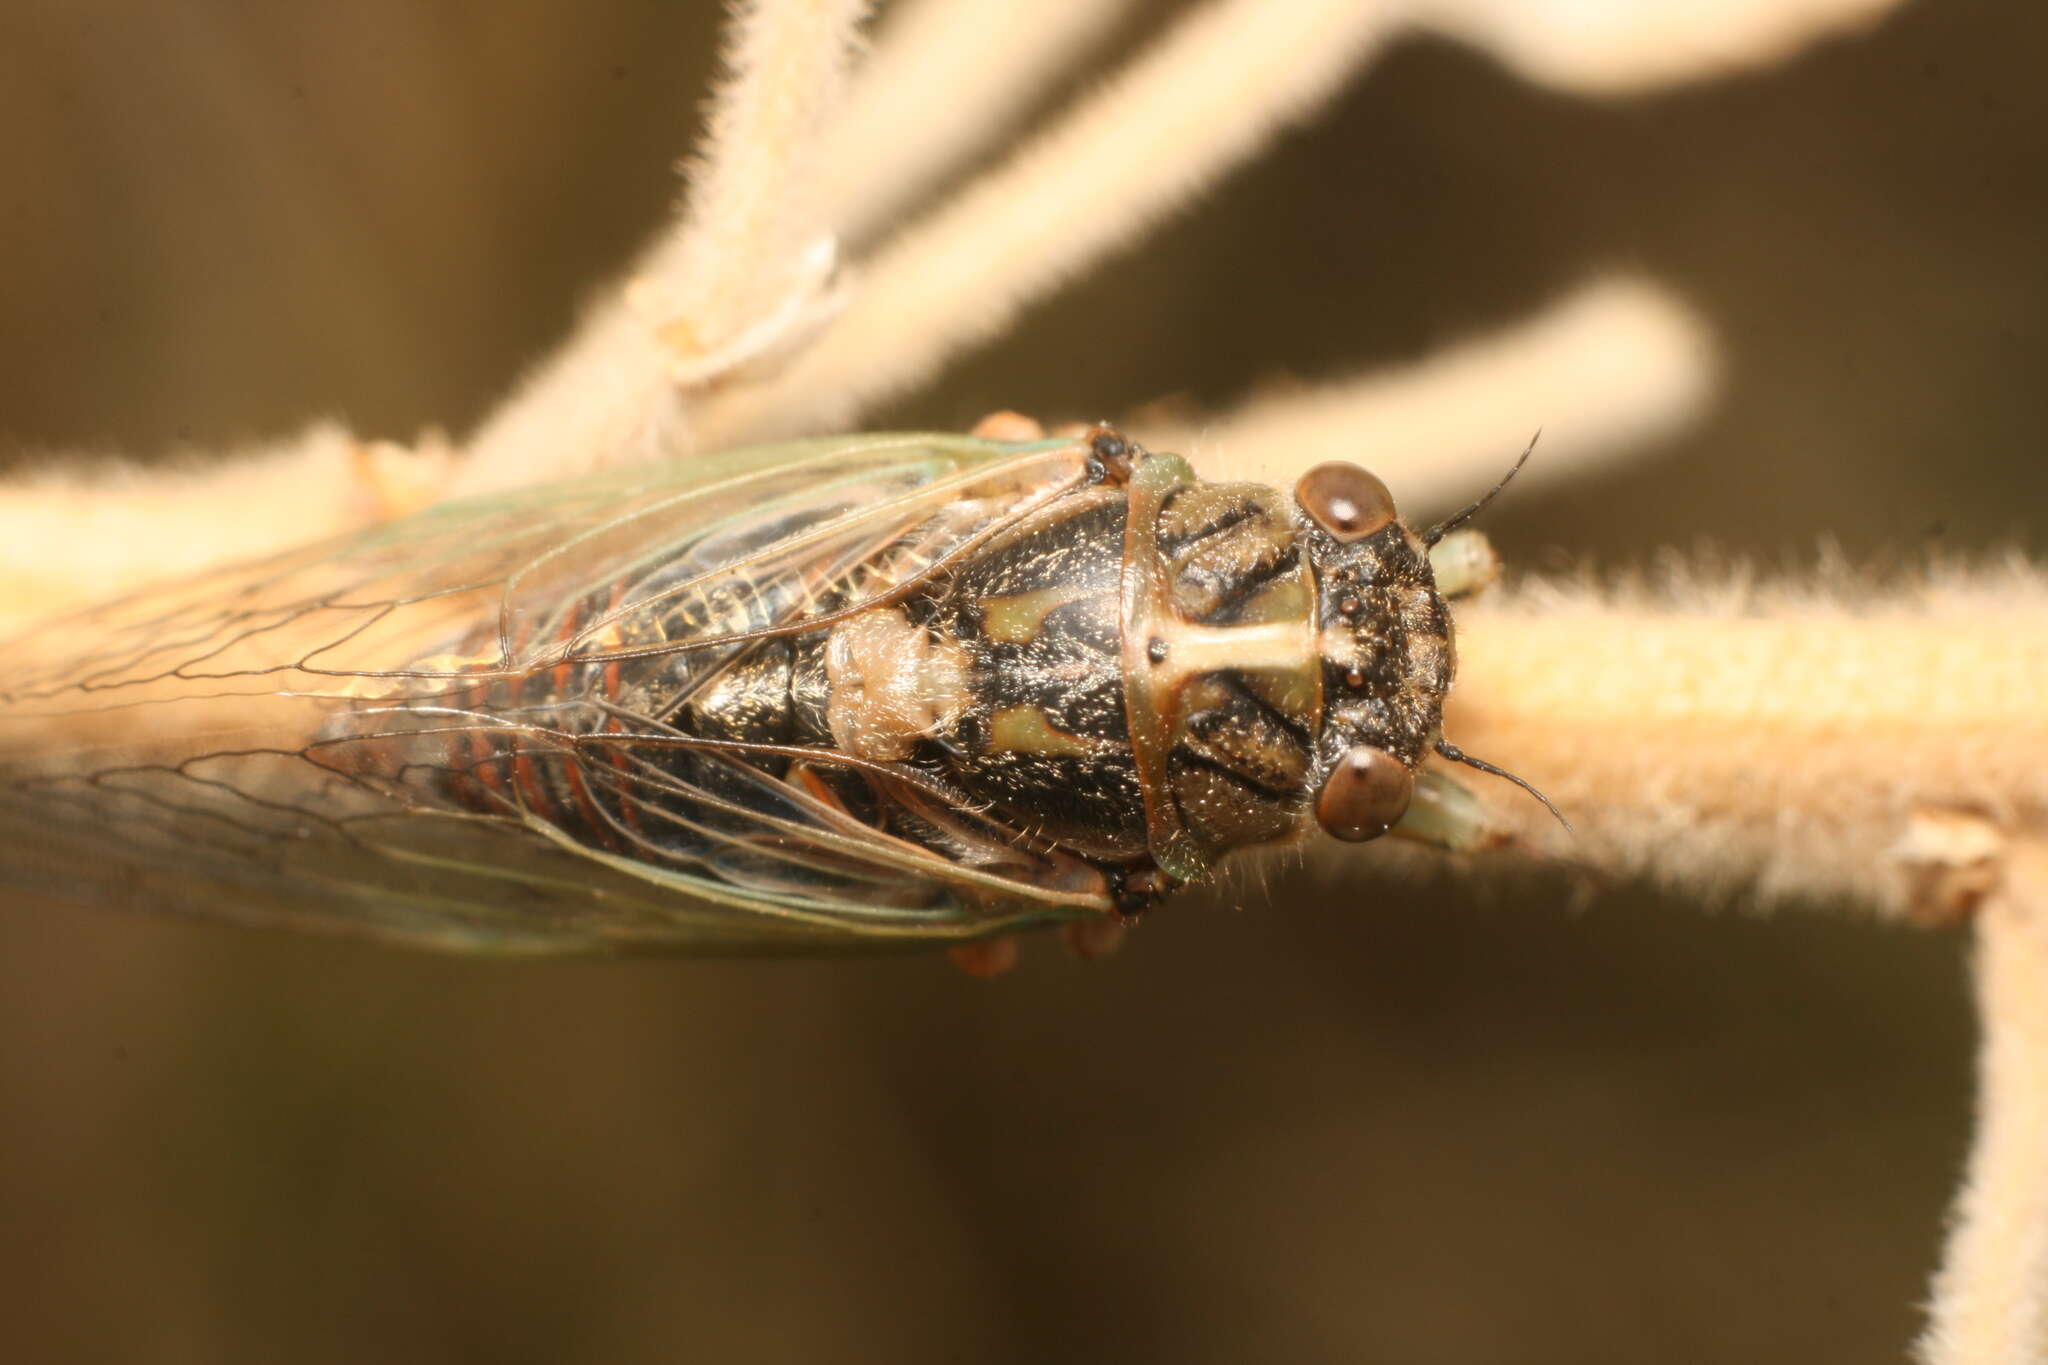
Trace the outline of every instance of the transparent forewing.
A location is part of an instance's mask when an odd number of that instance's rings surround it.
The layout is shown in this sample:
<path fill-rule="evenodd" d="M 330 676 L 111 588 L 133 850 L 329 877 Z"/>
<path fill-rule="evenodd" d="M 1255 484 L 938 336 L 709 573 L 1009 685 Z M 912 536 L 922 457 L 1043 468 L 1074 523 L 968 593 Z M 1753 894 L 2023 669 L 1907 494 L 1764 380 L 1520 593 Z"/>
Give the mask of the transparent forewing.
<path fill-rule="evenodd" d="M 66 898 L 332 928 L 469 949 L 559 951 L 648 948 L 766 951 L 965 937 L 1105 907 L 1104 890 L 1088 868 L 997 823 L 914 771 L 696 736 L 678 721 L 682 708 L 763 652 L 901 594 L 1088 476 L 1086 444 L 915 435 L 830 438 L 741 451 L 433 511 L 364 535 L 212 574 L 44 625 L 0 654 L 0 873 L 18 886 Z"/>

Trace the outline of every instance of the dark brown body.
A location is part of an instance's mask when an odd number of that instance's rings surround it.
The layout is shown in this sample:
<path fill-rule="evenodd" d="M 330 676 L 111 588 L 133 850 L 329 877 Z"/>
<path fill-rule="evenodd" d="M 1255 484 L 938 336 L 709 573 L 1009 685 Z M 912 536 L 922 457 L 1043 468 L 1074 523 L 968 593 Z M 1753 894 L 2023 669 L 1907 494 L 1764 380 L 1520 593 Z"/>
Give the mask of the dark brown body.
<path fill-rule="evenodd" d="M 610 771 L 470 729 L 450 748 L 441 790 L 474 810 L 528 809 L 580 839 L 629 855 L 642 843 L 744 882 L 764 805 L 747 768 L 791 780 L 878 833 L 948 852 L 954 837 L 932 813 L 946 802 L 985 813 L 1026 841 L 1067 851 L 1141 893 L 1124 899 L 1131 907 L 1202 871 L 1229 849 L 1287 839 L 1309 826 L 1317 785 L 1348 748 L 1369 744 L 1415 767 L 1435 738 L 1451 669 L 1448 620 L 1419 540 L 1398 522 L 1362 542 L 1342 545 L 1320 529 L 1283 493 L 1260 485 L 1200 483 L 1175 456 L 1145 456 L 1132 477 L 1104 479 L 1038 507 L 911 590 L 822 626 L 674 656 L 571 664 L 471 686 L 465 706 L 595 739 L 649 721 L 674 731 L 677 747 L 605 752 Z M 771 630 L 787 605 L 736 587 L 720 631 Z M 566 635 L 605 608 L 594 600 L 559 624 Z M 670 620 L 652 633 L 704 634 L 706 622 Z M 688 812 L 663 809 L 667 785 L 692 793 Z M 742 768 L 727 753 L 682 740 L 748 747 Z M 886 775 L 917 778 L 916 800 Z"/>

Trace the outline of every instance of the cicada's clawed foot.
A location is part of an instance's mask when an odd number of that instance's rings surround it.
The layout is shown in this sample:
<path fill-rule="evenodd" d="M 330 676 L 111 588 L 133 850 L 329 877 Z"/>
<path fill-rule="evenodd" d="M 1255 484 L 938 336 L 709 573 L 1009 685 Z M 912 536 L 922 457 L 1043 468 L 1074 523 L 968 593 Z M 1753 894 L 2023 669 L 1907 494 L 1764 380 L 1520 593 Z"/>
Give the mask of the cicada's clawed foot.
<path fill-rule="evenodd" d="M 1110 914 L 1092 915 L 1061 925 L 1063 943 L 1072 957 L 1089 962 L 1114 954 L 1139 916 L 1175 889 L 1179 882 L 1148 860 L 1116 871 L 1113 886 L 1115 908 Z M 981 940 L 951 947 L 946 952 L 956 968 L 976 979 L 988 979 L 1007 973 L 1016 966 L 1020 955 L 1020 940 L 1016 935 Z"/>
<path fill-rule="evenodd" d="M 2007 835 L 1995 822 L 1975 811 L 1925 807 L 1913 811 L 1891 855 L 1906 878 L 1906 911 L 1915 922 L 1937 928 L 1966 921 L 2000 885 L 2004 877 L 2007 852 Z"/>
<path fill-rule="evenodd" d="M 1069 955 L 1083 961 L 1094 961 L 1113 955 L 1121 945 L 1133 920 L 1127 917 L 1111 916 L 1092 916 L 1061 925 L 1061 937 Z M 1015 968 L 1020 958 L 1021 940 L 1019 936 L 1006 936 L 953 946 L 946 951 L 956 969 L 975 979 L 989 979 L 1006 974 Z"/>
<path fill-rule="evenodd" d="M 1110 915 L 1077 920 L 1062 926 L 1062 937 L 1070 955 L 1084 961 L 1093 961 L 1109 956 L 1120 948 L 1130 928 L 1138 918 L 1177 887 L 1179 883 L 1147 858 L 1138 864 L 1118 870 L 1113 883 L 1114 909 Z"/>
<path fill-rule="evenodd" d="M 363 523 L 378 524 L 411 516 L 442 498 L 455 466 L 455 451 L 443 433 L 429 430 L 411 446 L 391 441 L 355 442 L 349 456 Z"/>
<path fill-rule="evenodd" d="M 953 946 L 947 950 L 948 957 L 957 968 L 969 977 L 984 980 L 1000 976 L 1014 969 L 1020 958 L 1020 946 L 1017 938 L 1013 936 L 987 939 Z"/>
<path fill-rule="evenodd" d="M 1090 442 L 1092 458 L 1091 466 L 1099 482 L 1114 486 L 1129 483 L 1136 461 L 1147 453 L 1108 422 L 1064 424 L 1050 433 L 1056 437 Z M 1010 410 L 1001 410 L 984 416 L 969 432 L 976 438 L 1004 441 L 1033 441 L 1045 438 L 1048 433 L 1040 421 Z"/>
<path fill-rule="evenodd" d="M 1131 923 L 1178 887 L 1179 882 L 1147 857 L 1141 862 L 1122 869 L 1112 889 L 1117 921 L 1124 924 Z"/>
<path fill-rule="evenodd" d="M 1109 485 L 1121 487 L 1129 483 L 1136 467 L 1136 462 L 1148 453 L 1141 447 L 1130 441 L 1117 429 L 1107 423 L 1099 423 L 1087 431 L 1094 466 L 1099 466 L 1101 480 Z"/>
<path fill-rule="evenodd" d="M 1046 433 L 1043 425 L 1035 419 L 1011 410 L 999 410 L 985 416 L 972 427 L 970 435 L 982 439 L 1006 441 L 1033 441 L 1043 439 Z"/>
<path fill-rule="evenodd" d="M 1113 954 L 1121 945 L 1127 933 L 1127 922 L 1113 918 L 1102 917 L 1075 921 L 1062 926 L 1062 939 L 1071 956 L 1084 961 L 1094 961 Z"/>

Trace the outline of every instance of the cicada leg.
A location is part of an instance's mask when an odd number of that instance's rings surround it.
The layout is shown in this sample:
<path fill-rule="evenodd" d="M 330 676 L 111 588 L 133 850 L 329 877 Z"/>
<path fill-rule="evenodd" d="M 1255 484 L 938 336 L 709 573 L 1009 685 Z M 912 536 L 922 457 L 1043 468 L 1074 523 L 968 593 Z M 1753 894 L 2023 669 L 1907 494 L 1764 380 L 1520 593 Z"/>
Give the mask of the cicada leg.
<path fill-rule="evenodd" d="M 358 486 L 357 497 L 362 507 L 362 522 L 376 524 L 411 516 L 439 500 L 444 495 L 455 464 L 455 453 L 445 437 L 435 431 L 422 437 L 414 447 L 390 441 L 357 442 L 350 453 L 351 471 Z"/>
<path fill-rule="evenodd" d="M 1121 945 L 1128 930 L 1125 922 L 1108 918 L 1094 918 L 1071 923 L 1062 927 L 1062 938 L 1071 956 L 1084 961 L 1096 960 L 1114 953 Z"/>
<path fill-rule="evenodd" d="M 1113 916 L 1078 920 L 1062 927 L 1062 937 L 1070 955 L 1089 962 L 1108 956 L 1120 947 L 1130 926 L 1146 911 L 1163 899 L 1179 884 L 1148 858 L 1139 864 L 1123 869 L 1117 882 L 1116 912 Z"/>
<path fill-rule="evenodd" d="M 1020 955 L 1019 939 L 1015 936 L 1007 936 L 951 946 L 947 951 L 948 957 L 959 970 L 976 979 L 990 979 L 1007 973 L 1016 966 Z"/>
<path fill-rule="evenodd" d="M 1035 419 L 1011 410 L 999 410 L 983 417 L 972 428 L 970 434 L 976 438 L 1006 441 L 1037 441 L 1045 436 L 1044 425 Z"/>
<path fill-rule="evenodd" d="M 1122 486 L 1129 482 L 1137 463 L 1147 452 L 1129 440 L 1115 427 L 1105 422 L 1065 424 L 1053 434 L 1064 438 L 1090 440 L 1099 477 L 1111 485 Z M 985 416 L 973 427 L 971 434 L 978 438 L 1008 441 L 1033 441 L 1046 436 L 1044 425 L 1035 419 L 1011 410 L 1000 410 Z"/>
<path fill-rule="evenodd" d="M 1061 926 L 1061 937 L 1070 955 L 1086 962 L 1109 956 L 1119 948 L 1129 927 L 1147 910 L 1164 898 L 1178 883 L 1148 859 L 1114 871 L 1115 913 L 1076 920 Z M 982 980 L 1006 973 L 1018 963 L 1019 939 L 1013 936 L 956 946 L 947 951 L 956 968 Z"/>
<path fill-rule="evenodd" d="M 990 979 L 1013 970 L 1020 958 L 1022 936 L 1012 935 L 953 946 L 946 951 L 955 968 L 976 979 Z M 1070 955 L 1085 962 L 1110 956 L 1120 947 L 1127 931 L 1128 921 L 1109 917 L 1091 917 L 1061 926 L 1061 938 Z"/>

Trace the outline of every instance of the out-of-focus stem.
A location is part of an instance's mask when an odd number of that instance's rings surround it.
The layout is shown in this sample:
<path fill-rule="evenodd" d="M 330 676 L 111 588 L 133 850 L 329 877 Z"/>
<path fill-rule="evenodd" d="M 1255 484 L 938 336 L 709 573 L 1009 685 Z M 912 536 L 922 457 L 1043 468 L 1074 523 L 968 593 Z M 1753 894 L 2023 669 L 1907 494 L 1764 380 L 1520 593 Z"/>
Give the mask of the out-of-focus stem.
<path fill-rule="evenodd" d="M 1128 12 L 1128 0 L 901 0 L 889 7 L 870 55 L 861 66 L 842 114 L 835 120 L 820 165 L 822 215 L 847 242 L 857 243 L 871 236 L 946 173 L 984 148 L 1083 51 Z"/>
<path fill-rule="evenodd" d="M 774 378 L 714 394 L 692 418 L 708 446 L 848 425 L 867 407 L 919 384 L 952 355 L 1000 335 L 1020 311 L 1137 236 L 1256 152 L 1276 131 L 1326 100 L 1389 32 L 1389 6 L 1382 0 L 1216 0 L 1194 12 L 1059 124 L 928 218 L 891 240 L 862 270 L 856 294 L 839 321 Z"/>
<path fill-rule="evenodd" d="M 787 306 L 801 306 L 814 285 L 812 256 L 831 231 L 821 216 L 819 158 L 831 117 L 842 101 L 848 66 L 869 0 L 752 0 L 738 8 L 727 43 L 731 76 L 715 96 L 703 151 L 692 165 L 688 209 L 640 262 L 631 291 L 609 295 L 550 361 L 505 402 L 471 441 L 453 491 L 464 493 L 503 488 L 681 453 L 689 441 L 685 424 L 689 396 L 674 379 L 678 362 L 716 357 Z"/>
<path fill-rule="evenodd" d="M 1696 312 L 1666 290 L 1639 279 L 1616 277 L 1592 281 L 1526 321 L 1442 349 L 1411 365 L 1253 400 L 1233 413 L 1164 429 L 1135 425 L 1132 432 L 1150 447 L 1187 454 L 1205 477 L 1291 484 L 1303 469 L 1330 459 L 1363 463 L 1387 480 L 1406 512 L 1460 505 L 1493 483 L 1528 438 L 1532 414 L 1540 414 L 1544 435 L 1535 470 L 1546 479 L 1587 470 L 1638 449 L 1694 419 L 1712 395 L 1717 365 L 1707 328 Z"/>
<path fill-rule="evenodd" d="M 144 468 L 119 462 L 80 463 L 21 478 L 0 487 L 0 640 L 73 608 L 227 562 L 296 547 L 410 513 L 439 493 L 450 456 L 431 437 L 414 450 L 386 442 L 362 443 L 333 423 L 319 423 L 291 437 L 227 455 Z"/>
<path fill-rule="evenodd" d="M 1979 1071 L 1978 1131 L 1941 1270 L 1935 1280 L 1931 1322 L 1918 1348 L 1925 1365 L 2023 1365 L 2048 1359 L 2048 844 L 2029 839 L 2008 848 L 2004 885 L 1986 904 L 1979 919 L 1975 971 L 1982 1038 Z"/>
<path fill-rule="evenodd" d="M 1482 48 L 1528 78 L 1580 93 L 1618 94 L 1760 67 L 1784 60 L 1818 38 L 1877 19 L 1899 0 L 1591 0 L 1415 0 L 1416 21 Z"/>

